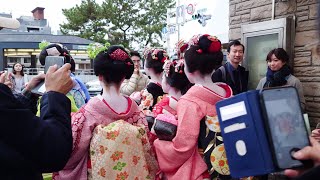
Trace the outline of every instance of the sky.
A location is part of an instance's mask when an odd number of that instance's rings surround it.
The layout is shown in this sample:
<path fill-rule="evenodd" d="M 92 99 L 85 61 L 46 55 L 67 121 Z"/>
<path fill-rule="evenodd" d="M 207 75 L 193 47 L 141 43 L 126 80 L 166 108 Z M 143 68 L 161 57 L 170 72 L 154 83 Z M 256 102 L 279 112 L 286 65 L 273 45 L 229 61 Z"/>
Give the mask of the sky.
<path fill-rule="evenodd" d="M 39 7 L 43 7 L 45 8 L 44 13 L 44 17 L 48 20 L 49 24 L 54 32 L 55 32 L 60 29 L 59 28 L 59 24 L 62 24 L 63 21 L 66 21 L 64 16 L 62 13 L 62 9 L 65 9 L 73 7 L 77 4 L 81 4 L 81 0 L 0 0 L 0 13 L 12 13 L 13 18 L 18 18 L 21 16 L 32 16 L 31 12 L 34 8 Z M 97 2 L 98 2 L 102 0 L 97 0 Z"/>
<path fill-rule="evenodd" d="M 195 20 L 190 21 L 186 23 L 180 27 L 180 39 L 189 40 L 193 35 L 198 34 L 208 34 L 217 36 L 220 40 L 224 43 L 228 42 L 229 20 L 229 0 L 180 0 L 180 5 L 187 6 L 192 3 L 195 11 L 202 9 L 206 9 L 206 11 L 202 13 L 205 15 L 212 15 L 211 19 L 207 20 L 206 26 L 204 27 L 199 23 Z M 165 45 L 170 47 L 171 50 L 174 46 L 175 42 L 177 42 L 178 38 L 177 33 L 170 35 L 170 43 Z M 192 19 L 192 15 L 187 14 L 185 19 Z M 175 24 L 175 19 L 172 19 L 171 23 Z"/>
<path fill-rule="evenodd" d="M 180 28 L 180 39 L 188 40 L 193 35 L 201 33 L 207 33 L 212 35 L 216 35 L 223 43 L 228 42 L 229 4 L 229 0 L 180 0 L 180 5 L 184 4 L 186 6 L 189 4 L 193 4 L 195 8 L 195 11 L 206 8 L 207 10 L 203 13 L 207 15 L 212 15 L 211 19 L 207 21 L 207 25 L 203 27 L 195 20 L 187 22 L 184 26 Z M 56 31 L 59 30 L 59 25 L 66 21 L 65 17 L 62 13 L 62 9 L 67 9 L 73 7 L 77 4 L 81 4 L 81 0 L 0 0 L 0 13 L 11 13 L 14 18 L 18 18 L 21 16 L 32 16 L 31 12 L 34 8 L 39 7 L 45 7 L 44 15 L 52 29 L 53 33 L 56 34 Z M 177 40 L 177 34 L 171 34 L 170 37 L 171 45 L 169 46 L 174 46 L 174 44 Z M 187 14 L 186 19 L 190 19 L 191 15 Z M 96 2 L 100 3 L 104 0 L 96 0 Z"/>

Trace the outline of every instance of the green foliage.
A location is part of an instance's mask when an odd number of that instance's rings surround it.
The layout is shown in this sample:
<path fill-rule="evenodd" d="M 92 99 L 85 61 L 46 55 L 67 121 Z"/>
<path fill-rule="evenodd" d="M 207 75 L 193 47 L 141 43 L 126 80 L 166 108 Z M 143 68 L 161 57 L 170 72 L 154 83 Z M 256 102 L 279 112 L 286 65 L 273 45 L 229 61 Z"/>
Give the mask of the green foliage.
<path fill-rule="evenodd" d="M 154 46 L 160 46 L 159 40 L 161 39 L 161 31 L 166 23 L 166 16 L 167 8 L 171 8 L 174 7 L 174 1 L 172 0 L 106 0 L 100 5 L 93 0 L 83 0 L 81 4 L 69 9 L 63 9 L 63 13 L 66 17 L 68 22 L 61 25 L 60 29 L 65 34 L 79 35 L 81 37 L 89 39 L 103 44 L 107 41 L 114 45 L 122 44 L 125 47 L 130 48 L 134 42 L 142 47 L 149 45 Z"/>
<path fill-rule="evenodd" d="M 42 50 L 49 45 L 50 45 L 50 42 L 48 42 L 44 40 L 40 43 L 39 44 L 39 49 Z"/>
<path fill-rule="evenodd" d="M 96 42 L 105 43 L 106 41 L 104 37 L 107 33 L 107 20 L 103 19 L 101 7 L 93 0 L 83 0 L 80 5 L 76 5 L 76 6 L 69 9 L 63 9 L 62 11 L 66 18 L 68 22 L 60 25 L 60 29 L 63 34 L 77 35 L 83 38 L 89 39 Z"/>
<path fill-rule="evenodd" d="M 110 43 L 106 42 L 108 43 L 106 43 L 103 45 L 99 43 L 90 43 L 87 49 L 87 52 L 90 59 L 94 59 L 98 53 L 107 49 L 108 49 L 109 46 L 110 48 Z"/>

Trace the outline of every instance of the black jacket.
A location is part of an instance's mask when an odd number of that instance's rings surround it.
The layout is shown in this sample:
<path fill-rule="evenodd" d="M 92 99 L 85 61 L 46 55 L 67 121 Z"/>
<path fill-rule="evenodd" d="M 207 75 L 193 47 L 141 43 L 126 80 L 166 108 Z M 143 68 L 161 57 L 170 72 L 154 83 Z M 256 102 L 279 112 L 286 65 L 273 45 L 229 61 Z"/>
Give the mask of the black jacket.
<path fill-rule="evenodd" d="M 225 69 L 226 79 L 225 77 L 226 81 L 223 80 L 222 73 L 220 69 L 217 69 L 212 75 L 212 81 L 215 82 L 223 82 L 227 84 L 231 87 L 233 91 L 233 95 L 240 94 L 238 93 L 246 92 L 248 89 L 248 80 L 249 72 L 245 70 L 245 68 L 239 65 L 239 75 L 234 71 L 233 72 L 233 77 L 235 77 L 240 75 L 239 83 L 235 83 L 232 79 L 229 71 L 228 70 L 227 63 L 224 65 L 223 65 Z"/>
<path fill-rule="evenodd" d="M 51 172 L 60 170 L 64 167 L 68 160 L 72 150 L 72 142 L 71 119 L 70 115 L 71 109 L 70 101 L 65 95 L 55 92 L 49 92 L 44 95 L 41 100 L 41 117 L 39 118 L 34 115 L 30 110 L 25 108 L 13 95 L 10 89 L 3 84 L 0 84 L 0 179 L 42 179 L 41 172 Z"/>

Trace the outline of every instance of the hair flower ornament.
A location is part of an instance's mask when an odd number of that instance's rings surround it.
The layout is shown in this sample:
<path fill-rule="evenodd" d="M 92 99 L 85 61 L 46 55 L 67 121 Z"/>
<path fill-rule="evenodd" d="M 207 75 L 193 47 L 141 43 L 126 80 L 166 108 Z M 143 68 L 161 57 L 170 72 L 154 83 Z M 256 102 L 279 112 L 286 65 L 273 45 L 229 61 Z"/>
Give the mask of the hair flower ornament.
<path fill-rule="evenodd" d="M 118 49 L 116 50 L 109 55 L 113 60 L 124 61 L 129 58 L 130 58 L 128 54 L 124 51 L 120 49 Z"/>

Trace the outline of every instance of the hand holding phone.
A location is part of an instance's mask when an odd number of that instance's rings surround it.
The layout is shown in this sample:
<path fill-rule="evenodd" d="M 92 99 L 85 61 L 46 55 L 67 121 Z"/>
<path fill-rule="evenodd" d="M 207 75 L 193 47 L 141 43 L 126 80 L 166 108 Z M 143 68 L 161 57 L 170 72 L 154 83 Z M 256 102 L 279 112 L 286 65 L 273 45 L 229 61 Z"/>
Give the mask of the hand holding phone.
<path fill-rule="evenodd" d="M 308 146 L 293 154 L 294 158 L 298 159 L 299 160 L 312 160 L 315 167 L 320 165 L 320 143 L 315 140 L 315 139 L 311 137 L 310 139 L 311 145 L 312 146 Z M 311 167 L 307 168 L 309 169 L 288 169 L 284 171 L 284 174 L 287 176 L 292 177 L 290 178 L 296 177 L 301 175 L 307 171 L 310 170 Z M 310 179 L 308 178 L 303 178 L 306 179 Z M 301 179 L 303 179 L 302 177 Z"/>
<path fill-rule="evenodd" d="M 277 168 L 282 170 L 284 169 L 301 167 L 304 166 L 304 162 L 295 159 L 292 155 L 295 152 L 305 147 L 310 145 L 310 144 L 306 127 L 301 109 L 298 95 L 297 90 L 293 87 L 282 87 L 284 88 L 268 89 L 262 90 L 260 94 L 262 107 L 264 113 L 265 119 L 265 124 L 267 128 L 267 133 L 269 137 L 269 143 L 272 147 L 274 161 Z"/>
<path fill-rule="evenodd" d="M 45 59 L 45 64 L 44 73 L 46 74 L 49 68 L 52 66 L 56 65 L 58 69 L 64 65 L 65 63 L 65 57 L 61 56 L 47 56 Z M 41 81 L 37 86 L 33 88 L 31 92 L 35 94 L 42 95 L 46 92 L 46 90 L 44 82 L 45 81 Z"/>
<path fill-rule="evenodd" d="M 311 134 L 311 138 L 312 137 L 318 141 L 320 141 L 320 123 L 318 123 L 316 127 L 317 128 L 313 130 Z"/>
<path fill-rule="evenodd" d="M 51 66 L 48 70 L 45 80 L 45 87 L 47 91 L 53 91 L 58 92 L 64 94 L 66 94 L 72 89 L 73 85 L 73 81 L 70 76 L 70 72 L 71 64 L 68 63 L 64 65 L 59 69 L 57 69 L 57 66 Z"/>

